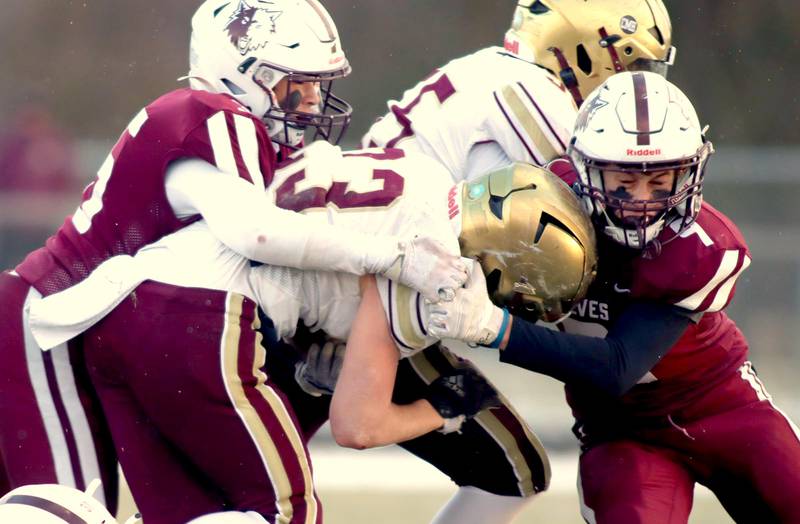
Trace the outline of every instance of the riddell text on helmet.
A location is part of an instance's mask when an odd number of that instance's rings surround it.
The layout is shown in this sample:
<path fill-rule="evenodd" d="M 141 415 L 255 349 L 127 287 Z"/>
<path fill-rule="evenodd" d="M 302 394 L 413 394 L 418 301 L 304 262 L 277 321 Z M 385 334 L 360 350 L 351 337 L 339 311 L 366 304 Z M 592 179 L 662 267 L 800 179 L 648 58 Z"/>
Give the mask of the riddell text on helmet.
<path fill-rule="evenodd" d="M 630 149 L 630 148 L 626 150 L 626 156 L 653 156 L 661 154 L 661 148 L 649 149 Z"/>

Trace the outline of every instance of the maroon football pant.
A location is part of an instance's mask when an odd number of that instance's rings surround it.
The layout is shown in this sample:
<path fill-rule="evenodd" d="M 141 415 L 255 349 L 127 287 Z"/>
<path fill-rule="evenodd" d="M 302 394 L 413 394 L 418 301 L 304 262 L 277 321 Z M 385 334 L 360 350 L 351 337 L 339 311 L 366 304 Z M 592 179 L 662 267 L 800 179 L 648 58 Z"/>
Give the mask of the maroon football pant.
<path fill-rule="evenodd" d="M 0 359 L 3 363 L 0 385 L 0 452 L 7 478 L 0 481 L 0 489 L 11 489 L 22 485 L 38 483 L 57 483 L 83 490 L 95 477 L 102 480 L 104 489 L 94 495 L 105 503 L 112 513 L 116 510 L 117 488 L 117 461 L 103 414 L 88 377 L 80 348 L 80 337 L 45 353 L 38 347 L 27 328 L 27 303 L 40 295 L 18 277 L 7 272 L 0 274 L 0 303 L 2 307 L 0 318 Z"/>
<path fill-rule="evenodd" d="M 322 522 L 322 510 L 313 486 L 309 456 L 292 409 L 283 394 L 261 370 L 265 358 L 258 331 L 255 303 L 237 294 L 145 282 L 85 335 L 86 357 L 99 397 L 102 401 L 127 480 L 145 522 L 149 524 L 181 524 L 201 514 L 223 510 L 250 510 L 260 512 L 270 522 L 314 524 Z"/>
<path fill-rule="evenodd" d="M 736 375 L 706 398 L 691 407 L 693 413 L 707 408 L 710 414 L 690 421 L 672 420 L 673 424 L 638 431 L 629 438 L 595 445 L 583 453 L 580 459 L 580 486 L 582 490 L 582 512 L 587 522 L 622 524 L 685 524 L 691 511 L 694 483 L 698 482 L 711 489 L 736 522 L 781 523 L 800 523 L 800 442 L 797 427 L 775 407 L 749 364 L 745 363 Z M 737 407 L 720 412 L 713 409 L 724 396 L 727 405 L 732 397 L 740 400 Z"/>

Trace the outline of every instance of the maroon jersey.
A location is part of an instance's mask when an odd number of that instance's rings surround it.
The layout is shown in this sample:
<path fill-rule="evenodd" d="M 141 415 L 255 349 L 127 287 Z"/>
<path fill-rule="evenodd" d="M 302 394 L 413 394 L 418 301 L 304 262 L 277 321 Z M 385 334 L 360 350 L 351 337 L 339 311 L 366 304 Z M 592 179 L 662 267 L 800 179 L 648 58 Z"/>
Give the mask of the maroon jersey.
<path fill-rule="evenodd" d="M 732 320 L 722 311 L 732 298 L 737 277 L 750 263 L 749 252 L 740 232 L 728 218 L 705 202 L 696 223 L 677 237 L 675 231 L 668 227 L 658 236 L 664 247 L 659 255 L 649 258 L 601 240 L 600 264 L 598 275 L 585 300 L 578 304 L 563 326 L 566 331 L 598 336 L 603 336 L 633 299 L 666 302 L 687 310 L 696 320 L 656 366 L 630 391 L 620 398 L 611 398 L 585 386 L 567 385 L 568 400 L 579 423 L 586 417 L 614 418 L 632 416 L 661 417 L 679 412 L 735 372 L 744 362 L 748 348 L 745 339 Z"/>
<path fill-rule="evenodd" d="M 82 280 L 101 263 L 116 255 L 132 255 L 144 246 L 197 220 L 199 216 L 178 219 L 167 200 L 165 185 L 166 169 L 172 161 L 183 158 L 201 158 L 227 173 L 236 174 L 263 189 L 271 180 L 275 162 L 275 155 L 264 124 L 230 96 L 180 88 L 164 95 L 142 110 L 128 126 L 99 170 L 97 178 L 85 190 L 79 207 L 47 241 L 45 247 L 31 253 L 15 270 L 44 296 L 63 290 Z"/>

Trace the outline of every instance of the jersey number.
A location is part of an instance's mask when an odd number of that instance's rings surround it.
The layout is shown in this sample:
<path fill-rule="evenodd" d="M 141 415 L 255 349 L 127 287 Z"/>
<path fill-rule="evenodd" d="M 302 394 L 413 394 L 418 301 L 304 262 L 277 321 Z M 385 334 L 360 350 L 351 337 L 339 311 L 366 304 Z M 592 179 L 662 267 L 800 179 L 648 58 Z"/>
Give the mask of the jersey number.
<path fill-rule="evenodd" d="M 280 171 L 287 177 L 275 190 L 276 205 L 281 208 L 298 212 L 314 208 L 323 208 L 331 204 L 340 209 L 390 206 L 404 191 L 404 178 L 392 169 L 374 168 L 375 160 L 392 160 L 402 157 L 402 150 L 384 151 L 347 154 L 343 156 L 363 159 L 363 161 L 348 161 L 346 174 L 347 179 L 337 180 L 336 168 L 326 165 L 320 166 L 303 162 L 302 158 L 283 168 L 276 174 L 276 178 L 282 178 Z"/>
<path fill-rule="evenodd" d="M 130 123 L 117 144 L 108 155 L 100 168 L 96 179 L 84 190 L 84 195 L 90 195 L 80 205 L 72 217 L 72 222 L 78 233 L 83 234 L 89 230 L 92 219 L 102 208 L 102 198 L 113 170 L 115 160 L 112 152 L 117 149 L 120 142 L 134 138 L 148 117 L 146 109 L 142 109 Z"/>
<path fill-rule="evenodd" d="M 450 80 L 446 74 L 441 74 L 433 81 L 427 83 L 419 88 L 419 94 L 409 103 L 404 108 L 397 105 L 391 106 L 391 110 L 398 122 L 402 126 L 402 130 L 400 134 L 386 143 L 387 147 L 394 147 L 400 140 L 414 135 L 409 116 L 423 99 L 426 94 L 430 93 L 435 96 L 439 106 L 455 93 L 455 89 Z M 432 97 L 426 97 L 428 100 Z"/>

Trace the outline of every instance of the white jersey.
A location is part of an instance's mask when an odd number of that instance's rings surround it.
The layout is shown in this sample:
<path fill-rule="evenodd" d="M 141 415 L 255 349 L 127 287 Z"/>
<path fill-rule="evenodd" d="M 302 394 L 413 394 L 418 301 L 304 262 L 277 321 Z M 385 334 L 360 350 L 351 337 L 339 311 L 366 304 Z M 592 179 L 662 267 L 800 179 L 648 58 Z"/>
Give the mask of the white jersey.
<path fill-rule="evenodd" d="M 280 337 L 293 336 L 299 320 L 315 331 L 322 330 L 335 339 L 346 340 L 361 300 L 358 276 L 344 273 L 309 271 L 253 263 L 229 248 L 213 235 L 204 221 L 199 221 L 143 248 L 126 262 L 91 275 L 71 292 L 71 304 L 83 304 L 83 308 L 69 317 L 64 316 L 64 305 L 52 313 L 52 336 L 74 336 L 98 321 L 118 304 L 140 282 L 152 280 L 178 286 L 214 289 L 239 293 L 255 301 L 273 322 Z M 459 253 L 458 234 L 460 230 L 460 185 L 454 185 L 445 169 L 426 156 L 410 154 L 398 149 L 372 149 L 345 153 L 326 142 L 317 142 L 293 155 L 290 162 L 276 172 L 267 192 L 277 206 L 306 214 L 321 221 L 376 235 L 395 235 L 405 237 L 422 232 L 437 239 L 455 254 Z M 415 316 L 416 322 L 410 325 L 404 315 L 410 306 L 422 307 L 424 301 L 416 292 L 376 276 L 390 327 L 402 322 L 403 331 L 414 343 L 396 337 L 398 347 L 404 356 L 430 345 L 438 339 L 425 336 L 420 314 Z"/>
<path fill-rule="evenodd" d="M 576 111 L 573 99 L 556 77 L 545 69 L 510 54 L 500 47 L 490 47 L 450 62 L 404 94 L 401 101 L 388 101 L 389 112 L 373 125 L 361 141 L 363 146 L 397 147 L 412 151 L 419 151 L 437 160 L 447 168 L 455 181 L 470 180 L 487 172 L 518 161 L 543 166 L 549 161 L 564 154 L 573 129 Z"/>

